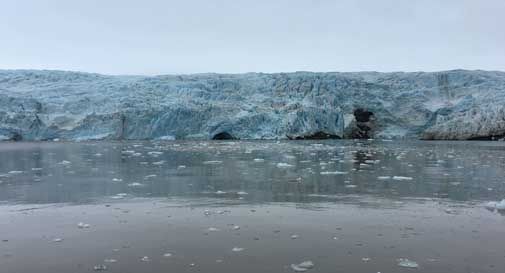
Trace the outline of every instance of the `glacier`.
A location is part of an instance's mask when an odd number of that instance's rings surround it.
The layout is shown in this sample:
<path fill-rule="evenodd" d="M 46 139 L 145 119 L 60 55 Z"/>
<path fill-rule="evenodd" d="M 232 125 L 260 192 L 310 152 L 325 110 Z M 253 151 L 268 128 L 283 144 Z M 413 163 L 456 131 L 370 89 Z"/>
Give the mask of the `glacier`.
<path fill-rule="evenodd" d="M 295 139 L 362 138 L 452 140 L 485 139 L 499 139 L 505 137 L 505 73 L 497 71 L 480 71 L 456 70 L 436 72 L 342 72 L 317 73 L 313 72 L 274 73 L 166 75 L 156 76 L 116 76 L 64 71 L 36 70 L 0 70 L 0 140 L 92 140 L 153 139 L 166 140 L 189 139 Z"/>

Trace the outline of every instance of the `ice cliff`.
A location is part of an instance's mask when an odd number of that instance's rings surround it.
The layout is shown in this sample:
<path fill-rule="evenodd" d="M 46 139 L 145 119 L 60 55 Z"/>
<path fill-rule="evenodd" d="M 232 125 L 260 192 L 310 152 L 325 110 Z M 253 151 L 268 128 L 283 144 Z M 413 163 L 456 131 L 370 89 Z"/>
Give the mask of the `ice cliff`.
<path fill-rule="evenodd" d="M 482 139 L 500 138 L 505 136 L 505 72 L 459 70 L 429 73 L 385 73 L 369 72 L 347 73 L 318 73 L 304 72 L 269 74 L 260 73 L 238 74 L 209 74 L 154 76 L 111 76 L 76 72 L 21 70 L 0 70 L 0 140 L 42 140 L 59 139 L 78 140 L 101 139 L 265 139 L 342 138 Z"/>

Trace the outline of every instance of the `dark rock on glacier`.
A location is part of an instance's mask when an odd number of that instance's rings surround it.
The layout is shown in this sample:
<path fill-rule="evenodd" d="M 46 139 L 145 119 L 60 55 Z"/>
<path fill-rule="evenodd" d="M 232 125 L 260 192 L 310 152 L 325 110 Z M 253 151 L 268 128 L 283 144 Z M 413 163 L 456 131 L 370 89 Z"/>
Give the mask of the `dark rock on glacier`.
<path fill-rule="evenodd" d="M 353 114 L 357 122 L 363 123 L 370 122 L 372 115 L 373 117 L 373 112 L 371 112 L 361 108 L 357 108 L 359 109 L 354 110 Z"/>
<path fill-rule="evenodd" d="M 44 140 L 57 139 L 80 140 L 103 139 L 315 139 L 338 138 L 411 138 L 434 139 L 491 139 L 505 136 L 505 72 L 456 70 L 430 73 L 384 73 L 370 72 L 348 73 L 318 73 L 302 72 L 269 74 L 259 73 L 237 74 L 205 74 L 144 77 L 140 76 L 110 76 L 95 74 L 58 71 L 0 70 L 0 140 Z"/>
<path fill-rule="evenodd" d="M 354 119 L 346 126 L 347 130 L 343 133 L 347 138 L 360 139 L 368 139 L 372 137 L 375 129 L 376 131 L 375 117 L 373 112 L 367 110 L 362 108 L 358 108 L 353 111 Z"/>

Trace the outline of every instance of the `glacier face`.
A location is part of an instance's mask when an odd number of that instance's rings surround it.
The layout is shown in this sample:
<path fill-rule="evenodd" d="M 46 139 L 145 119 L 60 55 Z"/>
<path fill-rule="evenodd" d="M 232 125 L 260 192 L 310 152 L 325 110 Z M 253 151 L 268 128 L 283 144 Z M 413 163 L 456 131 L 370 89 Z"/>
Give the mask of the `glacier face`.
<path fill-rule="evenodd" d="M 200 139 L 225 138 L 250 139 L 350 138 L 354 137 L 444 139 L 474 139 L 505 136 L 505 72 L 457 70 L 440 72 L 389 73 L 367 72 L 345 73 L 322 73 L 302 72 L 269 74 L 259 73 L 237 74 L 208 74 L 153 76 L 111 76 L 78 72 L 23 70 L 0 70 L 0 140 L 43 140 L 56 139 L 79 140 L 102 139 Z"/>

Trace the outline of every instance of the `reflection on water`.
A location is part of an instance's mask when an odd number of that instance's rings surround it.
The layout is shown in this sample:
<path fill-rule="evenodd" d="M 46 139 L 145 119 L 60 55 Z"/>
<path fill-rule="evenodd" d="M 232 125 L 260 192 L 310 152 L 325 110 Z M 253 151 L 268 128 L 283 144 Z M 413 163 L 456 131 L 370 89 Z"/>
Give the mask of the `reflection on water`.
<path fill-rule="evenodd" d="M 497 142 L 416 142 L 351 141 L 231 142 L 189 142 L 0 143 L 0 272 L 17 273 L 89 272 L 100 271 L 123 273 L 150 272 L 218 272 L 222 273 L 283 272 L 384 272 L 406 272 L 413 269 L 404 266 L 417 266 L 420 272 L 480 272 L 501 273 L 505 271 L 505 246 L 504 211 L 484 207 L 485 202 L 505 198 L 505 144 Z"/>
<path fill-rule="evenodd" d="M 474 142 L 403 142 L 397 143 L 377 141 L 356 142 L 348 141 L 316 142 L 136 142 L 62 143 L 0 143 L 0 201 L 30 203 L 89 202 L 123 193 L 129 196 L 154 197 L 197 197 L 240 198 L 246 202 L 304 202 L 329 201 L 351 195 L 366 195 L 394 199 L 404 197 L 444 198 L 461 201 L 482 200 L 497 200 L 505 195 L 505 147 L 504 143 Z"/>

